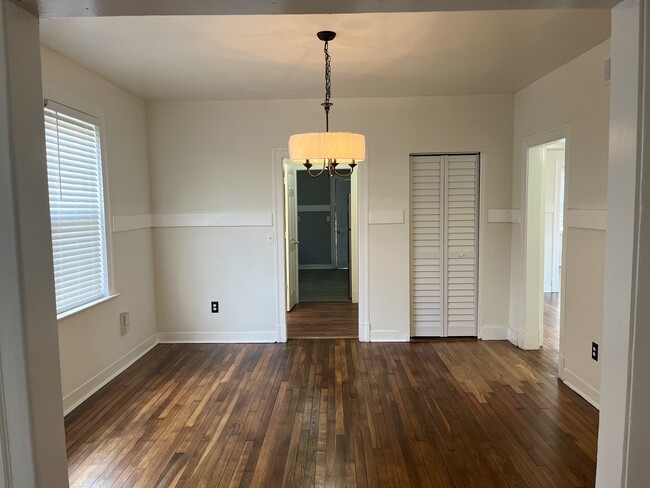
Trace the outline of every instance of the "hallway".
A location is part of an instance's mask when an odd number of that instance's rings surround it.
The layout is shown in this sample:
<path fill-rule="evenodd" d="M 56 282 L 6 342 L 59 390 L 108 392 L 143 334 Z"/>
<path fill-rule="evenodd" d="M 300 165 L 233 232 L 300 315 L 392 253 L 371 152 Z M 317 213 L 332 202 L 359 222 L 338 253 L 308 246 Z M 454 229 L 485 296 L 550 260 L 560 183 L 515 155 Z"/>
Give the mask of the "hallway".
<path fill-rule="evenodd" d="M 349 273 L 347 269 L 301 269 L 299 272 L 299 284 L 300 302 L 325 302 L 350 301 L 348 282 Z"/>

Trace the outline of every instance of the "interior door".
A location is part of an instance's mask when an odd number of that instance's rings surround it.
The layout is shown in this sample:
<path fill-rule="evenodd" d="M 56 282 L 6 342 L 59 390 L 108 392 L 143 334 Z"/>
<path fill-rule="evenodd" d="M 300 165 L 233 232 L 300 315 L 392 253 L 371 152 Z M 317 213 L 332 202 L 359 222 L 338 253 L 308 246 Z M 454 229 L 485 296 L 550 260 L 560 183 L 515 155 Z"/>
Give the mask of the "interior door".
<path fill-rule="evenodd" d="M 410 209 L 411 269 L 411 335 L 416 336 L 443 336 L 443 300 L 442 296 L 443 254 L 442 198 L 443 186 L 443 157 L 436 155 L 430 156 L 415 156 L 411 158 Z"/>
<path fill-rule="evenodd" d="M 445 221 L 446 225 L 445 236 L 446 244 L 445 255 L 446 259 L 445 266 L 445 336 L 477 336 L 478 246 L 478 205 L 479 201 L 478 154 L 468 155 L 448 155 L 445 170 Z"/>
<path fill-rule="evenodd" d="M 479 163 L 477 154 L 462 155 L 424 155 L 411 157 L 410 219 L 411 257 L 411 332 L 413 336 L 477 336 L 478 239 Z"/>
<path fill-rule="evenodd" d="M 336 232 L 336 244 L 337 262 L 336 267 L 340 269 L 349 268 L 350 229 L 350 217 L 349 200 L 351 185 L 350 179 L 343 179 L 335 178 L 335 206 L 336 212 L 335 216 Z"/>
<path fill-rule="evenodd" d="M 297 182 L 296 169 L 291 168 L 289 165 L 285 165 L 285 235 L 286 269 L 287 312 L 289 311 L 299 302 L 299 257 L 298 248 L 299 244 L 298 237 L 297 187 Z"/>

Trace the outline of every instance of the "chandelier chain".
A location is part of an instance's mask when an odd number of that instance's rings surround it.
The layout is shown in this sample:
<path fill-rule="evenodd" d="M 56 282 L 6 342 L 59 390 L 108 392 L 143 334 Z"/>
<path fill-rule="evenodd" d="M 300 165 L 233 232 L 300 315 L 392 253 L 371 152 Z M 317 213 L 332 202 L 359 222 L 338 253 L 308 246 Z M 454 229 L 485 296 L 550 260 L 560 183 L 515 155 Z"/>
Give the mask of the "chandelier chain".
<path fill-rule="evenodd" d="M 331 57 L 329 53 L 328 46 L 328 41 L 324 41 L 325 66 L 325 88 L 326 90 L 324 103 L 330 103 L 331 93 Z"/>

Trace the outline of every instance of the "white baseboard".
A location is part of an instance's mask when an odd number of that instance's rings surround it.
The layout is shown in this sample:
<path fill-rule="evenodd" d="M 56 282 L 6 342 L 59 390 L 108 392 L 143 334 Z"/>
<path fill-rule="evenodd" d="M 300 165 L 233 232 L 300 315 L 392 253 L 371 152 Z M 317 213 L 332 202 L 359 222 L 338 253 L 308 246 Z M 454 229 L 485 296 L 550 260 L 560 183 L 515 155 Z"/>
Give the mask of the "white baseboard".
<path fill-rule="evenodd" d="M 284 343 L 288 342 L 287 341 L 287 337 L 286 330 L 287 332 L 287 327 L 286 323 L 282 324 L 278 323 L 277 325 L 276 323 L 276 330 L 277 342 Z"/>
<path fill-rule="evenodd" d="M 410 342 L 410 334 L 407 332 L 396 330 L 370 330 L 370 342 Z"/>
<path fill-rule="evenodd" d="M 125 370 L 149 351 L 158 344 L 157 334 L 154 334 L 129 352 L 72 392 L 67 395 L 63 398 L 64 415 L 67 415 L 81 404 L 92 395 Z"/>
<path fill-rule="evenodd" d="M 600 392 L 587 383 L 569 370 L 565 368 L 564 371 L 564 378 L 561 379 L 565 384 L 596 408 L 599 409 L 600 396 Z"/>
<path fill-rule="evenodd" d="M 160 343 L 275 343 L 277 340 L 277 333 L 273 331 L 263 331 L 259 332 L 158 332 L 158 339 Z"/>
<path fill-rule="evenodd" d="M 359 341 L 362 342 L 369 342 L 370 338 L 370 323 L 366 322 L 360 322 L 360 332 Z"/>
<path fill-rule="evenodd" d="M 485 340 L 508 340 L 509 332 L 509 326 L 491 325 L 484 325 L 480 327 L 480 339 Z"/>
<path fill-rule="evenodd" d="M 513 344 L 513 345 L 518 346 L 518 332 L 514 329 L 512 327 L 508 327 L 507 334 L 507 340 Z"/>

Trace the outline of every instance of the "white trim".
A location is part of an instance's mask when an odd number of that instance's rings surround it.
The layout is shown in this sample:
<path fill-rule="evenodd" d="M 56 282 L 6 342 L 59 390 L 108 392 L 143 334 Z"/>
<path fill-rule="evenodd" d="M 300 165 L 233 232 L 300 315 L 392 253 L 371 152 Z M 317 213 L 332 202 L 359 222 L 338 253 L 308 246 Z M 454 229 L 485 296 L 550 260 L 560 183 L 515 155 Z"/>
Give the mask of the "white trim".
<path fill-rule="evenodd" d="M 382 211 L 370 211 L 368 220 L 370 225 L 391 224 L 404 224 L 404 210 L 384 210 Z"/>
<path fill-rule="evenodd" d="M 97 124 L 97 121 L 105 122 L 105 114 L 104 109 L 100 106 L 83 99 L 75 95 L 50 84 L 43 85 L 43 97 L 49 101 L 61 106 L 74 110 L 83 114 L 88 115 L 96 119 L 93 123 Z"/>
<path fill-rule="evenodd" d="M 67 415 L 113 379 L 124 371 L 158 344 L 157 334 L 155 334 L 148 338 L 129 352 L 69 394 L 63 398 L 64 415 Z"/>
<path fill-rule="evenodd" d="M 113 216 L 112 221 L 112 233 L 152 228 L 152 214 L 144 214 L 141 215 Z"/>
<path fill-rule="evenodd" d="M 157 228 L 164 227 L 242 227 L 273 226 L 273 214 L 270 212 L 231 212 L 229 213 L 201 214 L 154 214 L 152 217 L 152 225 Z"/>
<path fill-rule="evenodd" d="M 592 387 L 586 382 L 569 370 L 564 367 L 564 378 L 561 379 L 563 383 L 587 401 L 596 408 L 599 409 L 600 397 L 600 392 Z"/>
<path fill-rule="evenodd" d="M 322 264 L 300 264 L 299 266 L 299 270 L 321 270 L 326 269 L 330 270 L 335 268 L 334 267 L 331 263 L 326 263 Z"/>
<path fill-rule="evenodd" d="M 406 331 L 404 329 L 400 330 L 382 330 L 376 331 L 370 330 L 370 342 L 409 342 L 410 338 L 409 327 L 405 327 Z"/>
<path fill-rule="evenodd" d="M 276 335 L 278 342 L 286 342 L 287 338 L 286 325 L 286 302 L 285 251 L 284 194 L 284 168 L 283 159 L 288 158 L 288 149 L 273 149 L 271 161 L 273 201 L 274 215 L 276 216 L 274 224 L 275 240 L 275 254 L 274 267 L 276 278 L 276 322 L 278 331 Z M 355 168 L 357 183 L 357 199 L 359 263 L 359 301 L 358 305 L 359 321 L 359 340 L 366 343 L 369 339 L 369 317 L 368 306 L 369 302 L 368 289 L 368 195 L 367 187 L 368 169 L 368 151 L 366 161 Z"/>
<path fill-rule="evenodd" d="M 370 337 L 371 325 L 369 322 L 360 322 L 359 325 L 359 338 L 360 342 L 368 342 L 370 341 Z"/>
<path fill-rule="evenodd" d="M 277 305 L 276 312 L 277 336 L 278 342 L 287 342 L 287 336 L 286 313 L 287 307 L 286 272 L 285 239 L 285 222 L 284 215 L 285 211 L 284 182 L 284 165 L 283 160 L 288 158 L 289 154 L 287 149 L 274 149 L 272 152 L 271 180 L 272 184 L 273 206 L 275 218 L 275 223 L 274 227 L 275 237 L 274 243 L 275 247 L 274 270 L 276 278 L 275 297 L 275 301 Z"/>
<path fill-rule="evenodd" d="M 369 165 L 365 163 L 358 168 L 357 177 L 357 228 L 358 264 L 358 306 L 359 328 L 359 339 L 362 343 L 370 341 L 371 333 L 371 321 L 369 303 L 370 303 L 369 288 L 369 199 L 368 183 L 369 175 Z M 367 148 L 366 155 L 366 163 L 367 163 L 370 156 Z"/>
<path fill-rule="evenodd" d="M 565 215 L 565 226 L 567 227 L 588 229 L 605 231 L 607 226 L 607 209 L 598 209 L 567 209 Z"/>
<path fill-rule="evenodd" d="M 506 325 L 482 325 L 479 330 L 479 338 L 483 340 L 508 340 L 509 332 L 509 327 Z"/>
<path fill-rule="evenodd" d="M 521 214 L 524 218 L 520 227 L 520 241 L 523 247 L 522 256 L 523 260 L 520 264 L 523 270 L 520 295 L 513 299 L 523 300 L 522 316 L 515 318 L 516 322 L 521 324 L 521 330 L 517 331 L 517 346 L 523 349 L 538 349 L 541 345 L 539 341 L 539 331 L 543 325 L 540 323 L 539 328 L 535 331 L 533 348 L 531 346 L 531 332 L 526 330 L 527 303 L 528 257 L 528 231 L 526 218 L 528 211 L 528 184 L 530 163 L 529 158 L 529 149 L 540 146 L 561 139 L 565 139 L 565 183 L 564 214 L 566 219 L 567 201 L 566 194 L 570 179 L 571 143 L 571 131 L 569 123 L 543 132 L 524 137 L 521 144 L 521 152 L 524 165 L 521 177 Z M 560 288 L 560 326 L 559 351 L 560 355 L 564 355 L 564 318 L 566 307 L 565 295 L 566 291 L 565 283 L 567 274 L 565 265 L 566 259 L 566 231 L 562 235 L 562 260 L 563 272 L 561 278 L 562 282 Z M 543 279 L 539 287 L 540 301 L 543 293 Z M 558 365 L 558 376 L 563 372 Z"/>
<path fill-rule="evenodd" d="M 643 242 L 641 230 L 644 220 L 641 207 L 647 178 L 649 110 L 648 97 L 649 65 L 648 27 L 649 3 L 637 0 L 625 0 L 612 9 L 611 69 L 608 176 L 607 183 L 607 198 L 608 230 L 606 234 L 601 363 L 601 411 L 598 436 L 596 488 L 643 486 L 639 476 L 648 478 L 647 403 L 639 413 L 633 406 L 637 401 L 647 402 L 647 394 L 641 393 L 638 397 L 634 385 L 640 379 L 647 384 L 647 367 L 643 369 L 646 352 L 636 351 L 636 341 L 645 336 L 639 330 L 647 330 L 647 324 L 636 324 L 636 315 L 643 300 L 647 301 L 648 292 L 643 292 L 647 282 L 638 268 L 648 254 L 648 247 L 639 247 Z"/>
<path fill-rule="evenodd" d="M 102 179 L 101 183 L 103 202 L 105 247 L 108 296 L 116 294 L 114 265 L 113 240 L 111 229 L 112 215 L 110 200 L 109 169 L 108 138 L 106 124 L 105 108 L 87 101 L 82 98 L 51 85 L 44 85 L 43 90 L 43 98 L 55 106 L 62 107 L 64 112 L 71 110 L 70 115 L 78 117 L 78 112 L 96 120 L 89 121 L 86 117 L 82 118 L 98 127 L 101 158 L 101 171 Z"/>
<path fill-rule="evenodd" d="M 199 214 L 149 214 L 118 216 L 112 217 L 112 232 L 115 233 L 150 228 L 183 227 L 268 227 L 273 225 L 273 212 L 230 212 L 229 213 Z"/>
<path fill-rule="evenodd" d="M 518 346 L 518 331 L 512 327 L 508 327 L 507 334 L 507 340 L 513 344 L 513 345 Z"/>
<path fill-rule="evenodd" d="M 69 310 L 57 315 L 57 321 L 63 320 L 71 316 L 84 311 L 91 308 L 120 296 L 120 293 L 113 293 L 100 298 Z"/>
<path fill-rule="evenodd" d="M 300 212 L 326 212 L 330 213 L 332 210 L 332 206 L 330 205 L 298 205 L 297 207 L 297 211 Z"/>
<path fill-rule="evenodd" d="M 521 223 L 521 213 L 519 209 L 488 209 L 488 223 Z"/>
<path fill-rule="evenodd" d="M 255 331 L 249 332 L 234 331 L 230 332 L 158 332 L 158 343 L 273 343 L 277 342 L 278 337 L 276 331 Z"/>

